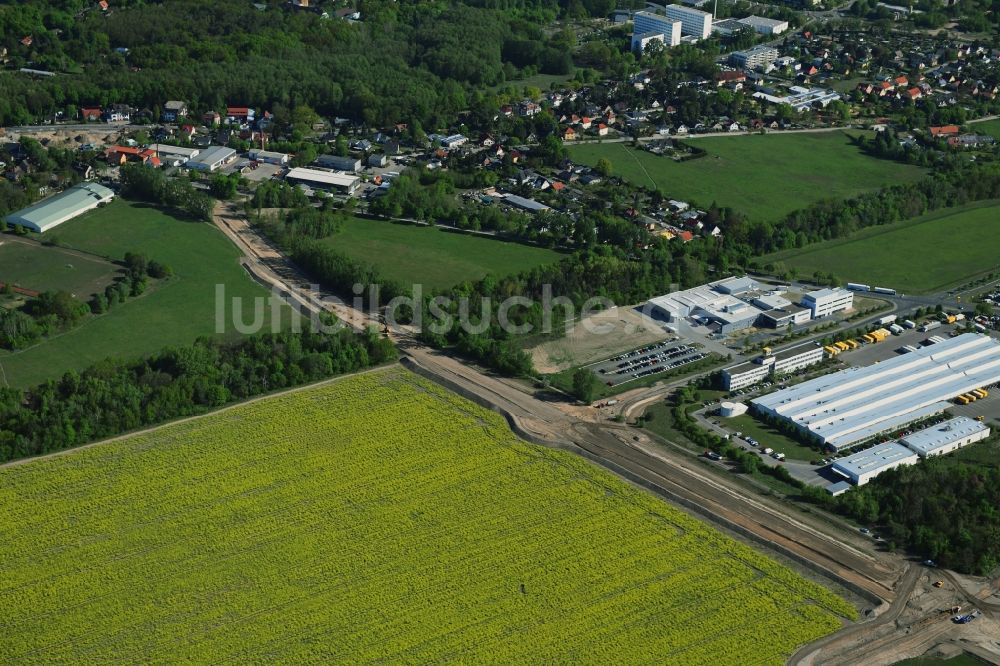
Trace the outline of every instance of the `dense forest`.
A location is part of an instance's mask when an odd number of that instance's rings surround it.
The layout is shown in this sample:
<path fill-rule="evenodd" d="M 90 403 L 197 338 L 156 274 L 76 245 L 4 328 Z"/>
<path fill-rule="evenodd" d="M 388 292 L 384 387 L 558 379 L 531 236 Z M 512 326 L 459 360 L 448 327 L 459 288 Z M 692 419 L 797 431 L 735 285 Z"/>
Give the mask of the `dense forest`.
<path fill-rule="evenodd" d="M 108 359 L 82 372 L 67 372 L 62 378 L 25 391 L 0 388 L 0 462 L 57 451 L 177 418 L 198 414 L 252 396 L 373 366 L 395 358 L 396 351 L 392 343 L 373 332 L 358 334 L 344 330 L 331 334 L 308 332 L 258 335 L 229 344 L 202 338 L 190 346 L 166 349 L 143 360 L 127 362 Z"/>
<path fill-rule="evenodd" d="M 267 0 L 262 11 L 246 0 L 116 0 L 105 14 L 90 0 L 38 0 L 31 2 L 0 0 L 0 41 L 12 65 L 56 72 L 58 76 L 35 79 L 17 74 L 0 78 L 0 125 L 27 124 L 60 111 L 73 118 L 82 105 L 126 103 L 157 116 L 165 100 L 185 100 L 193 113 L 239 104 L 269 108 L 307 105 L 326 117 L 343 116 L 381 126 L 418 119 L 428 126 L 448 125 L 488 88 L 527 73 L 567 74 L 572 70 L 571 49 L 572 33 L 543 31 L 556 19 L 605 14 L 615 7 L 612 0 L 472 0 L 463 3 L 428 0 L 360 0 L 357 6 L 364 20 L 356 23 L 321 17 L 317 12 L 292 10 L 284 0 Z"/>
<path fill-rule="evenodd" d="M 877 525 L 891 546 L 903 548 L 945 567 L 985 575 L 1000 565 L 1000 468 L 996 463 L 996 442 L 973 444 L 976 450 L 992 454 L 992 463 L 981 460 L 967 460 L 962 456 L 972 453 L 973 449 L 951 456 L 928 459 L 913 467 L 900 468 L 883 473 L 873 482 L 853 490 L 838 499 L 837 508 L 866 524 Z"/>

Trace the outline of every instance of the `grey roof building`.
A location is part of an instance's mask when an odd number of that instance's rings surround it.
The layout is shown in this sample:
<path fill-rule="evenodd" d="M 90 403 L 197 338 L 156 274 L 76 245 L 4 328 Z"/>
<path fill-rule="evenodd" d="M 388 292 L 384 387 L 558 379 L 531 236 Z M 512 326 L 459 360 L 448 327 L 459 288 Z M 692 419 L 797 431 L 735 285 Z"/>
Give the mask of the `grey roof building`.
<path fill-rule="evenodd" d="M 42 233 L 114 199 L 114 192 L 107 187 L 94 183 L 80 183 L 60 193 L 43 200 L 33 205 L 6 216 L 6 221 L 12 225 L 20 225 L 38 233 Z"/>

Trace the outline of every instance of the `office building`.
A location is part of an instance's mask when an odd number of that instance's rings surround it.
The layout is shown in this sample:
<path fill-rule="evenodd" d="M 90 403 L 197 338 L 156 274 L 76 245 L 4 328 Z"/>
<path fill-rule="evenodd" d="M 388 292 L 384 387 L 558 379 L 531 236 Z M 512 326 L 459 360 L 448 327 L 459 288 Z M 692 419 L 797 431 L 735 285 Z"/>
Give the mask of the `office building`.
<path fill-rule="evenodd" d="M 745 70 L 750 70 L 759 68 L 763 68 L 773 63 L 779 56 L 778 50 L 772 47 L 762 46 L 758 46 L 747 50 L 732 52 L 729 57 L 729 63 L 733 66 Z"/>
<path fill-rule="evenodd" d="M 698 39 L 705 39 L 710 36 L 712 27 L 712 14 L 695 8 L 673 4 L 665 7 L 665 15 L 670 18 L 681 22 L 681 34 L 685 36 L 692 36 Z"/>
<path fill-rule="evenodd" d="M 650 41 L 662 41 L 665 46 L 675 46 L 680 43 L 682 26 L 680 21 L 646 11 L 639 11 L 634 14 L 633 20 L 632 51 L 641 52 Z"/>
<path fill-rule="evenodd" d="M 853 307 L 853 292 L 840 288 L 829 288 L 807 293 L 803 296 L 800 305 L 810 310 L 812 318 L 815 319 L 833 314 L 840 311 L 849 310 Z"/>

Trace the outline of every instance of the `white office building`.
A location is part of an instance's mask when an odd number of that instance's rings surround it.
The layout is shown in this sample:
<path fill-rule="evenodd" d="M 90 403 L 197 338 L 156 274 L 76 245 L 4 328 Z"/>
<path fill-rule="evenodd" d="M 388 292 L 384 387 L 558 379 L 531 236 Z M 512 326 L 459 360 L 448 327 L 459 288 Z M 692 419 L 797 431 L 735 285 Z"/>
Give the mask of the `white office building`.
<path fill-rule="evenodd" d="M 712 28 L 712 14 L 698 9 L 675 4 L 665 6 L 665 13 L 667 17 L 681 22 L 681 34 L 687 36 L 692 36 L 698 39 L 705 39 L 710 36 Z"/>
<path fill-rule="evenodd" d="M 800 305 L 810 310 L 813 320 L 822 317 L 838 312 L 851 309 L 853 305 L 853 292 L 840 288 L 829 288 L 807 293 L 803 296 Z"/>
<path fill-rule="evenodd" d="M 723 369 L 722 374 L 724 388 L 729 391 L 735 391 L 758 383 L 767 379 L 794 372 L 798 370 L 821 362 L 824 357 L 824 351 L 822 347 L 812 343 L 804 343 L 792 347 Z"/>
<path fill-rule="evenodd" d="M 650 41 L 661 41 L 667 46 L 675 46 L 680 44 L 681 38 L 682 25 L 680 21 L 646 11 L 639 11 L 634 14 L 633 20 L 632 51 L 641 52 Z"/>
<path fill-rule="evenodd" d="M 889 442 L 865 450 L 835 462 L 832 468 L 834 472 L 844 477 L 855 485 L 863 485 L 883 472 L 897 467 L 916 464 L 919 460 L 918 455 L 909 449 L 896 442 Z"/>
<path fill-rule="evenodd" d="M 900 442 L 922 458 L 946 454 L 972 443 L 985 439 L 990 435 L 990 428 L 979 421 L 966 417 L 957 417 L 916 432 L 901 439 Z"/>

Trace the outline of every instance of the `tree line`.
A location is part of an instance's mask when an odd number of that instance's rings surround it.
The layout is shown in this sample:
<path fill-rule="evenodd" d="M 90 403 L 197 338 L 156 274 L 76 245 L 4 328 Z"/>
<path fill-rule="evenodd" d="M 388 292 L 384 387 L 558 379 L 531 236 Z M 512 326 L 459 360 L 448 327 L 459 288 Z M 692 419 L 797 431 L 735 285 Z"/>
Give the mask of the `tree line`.
<path fill-rule="evenodd" d="M 391 342 L 372 331 L 359 333 L 342 330 L 331 334 L 310 331 L 257 335 L 232 343 L 203 338 L 188 346 L 168 348 L 141 360 L 127 361 L 107 359 L 81 372 L 69 371 L 62 377 L 24 391 L 0 387 L 0 462 L 54 452 L 177 418 L 200 414 L 220 406 L 261 394 L 375 366 L 395 358 L 397 352 Z"/>

